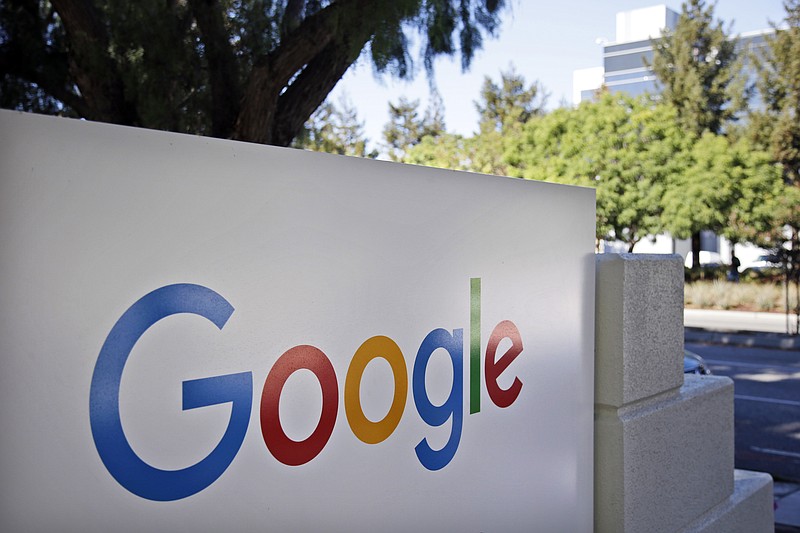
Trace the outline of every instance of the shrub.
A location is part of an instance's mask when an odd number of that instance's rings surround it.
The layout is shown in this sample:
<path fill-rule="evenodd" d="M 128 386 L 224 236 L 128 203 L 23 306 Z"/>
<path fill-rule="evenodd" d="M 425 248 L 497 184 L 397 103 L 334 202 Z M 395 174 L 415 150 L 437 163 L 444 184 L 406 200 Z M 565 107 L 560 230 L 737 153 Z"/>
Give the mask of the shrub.
<path fill-rule="evenodd" d="M 734 283 L 718 280 L 712 281 L 699 281 L 685 284 L 684 295 L 684 302 L 687 307 L 711 309 L 765 311 L 779 312 L 784 310 L 785 302 L 784 288 L 781 284 L 752 282 L 746 283 Z M 794 295 L 790 296 L 790 309 L 795 308 Z"/>

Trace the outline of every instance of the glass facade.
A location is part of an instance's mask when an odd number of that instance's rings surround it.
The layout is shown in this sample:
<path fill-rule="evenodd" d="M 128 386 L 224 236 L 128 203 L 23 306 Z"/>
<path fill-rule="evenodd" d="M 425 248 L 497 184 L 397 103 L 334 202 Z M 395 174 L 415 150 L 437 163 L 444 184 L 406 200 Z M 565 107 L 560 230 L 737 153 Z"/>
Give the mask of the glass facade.
<path fill-rule="evenodd" d="M 604 74 L 604 85 L 614 92 L 625 92 L 633 96 L 638 96 L 647 92 L 652 93 L 657 91 L 655 77 L 651 69 L 646 66 L 653 61 L 653 48 L 650 40 L 640 40 L 624 43 L 619 43 L 605 46 L 603 52 Z"/>
<path fill-rule="evenodd" d="M 617 14 L 617 38 L 621 41 L 627 38 L 632 40 L 606 44 L 603 48 L 603 65 L 602 84 L 613 92 L 627 92 L 634 96 L 647 92 L 654 93 L 658 92 L 656 76 L 647 65 L 653 62 L 653 48 L 651 39 L 641 39 L 645 35 L 659 35 L 659 28 L 674 28 L 678 18 L 678 13 L 661 6 Z M 736 36 L 736 49 L 745 60 L 745 68 L 753 82 L 754 77 L 748 56 L 744 51 L 758 52 L 767 46 L 767 38 L 774 30 L 769 29 Z M 590 88 L 585 83 L 577 86 L 573 97 L 583 101 L 594 99 L 598 87 Z M 620 22 L 623 20 L 625 31 L 620 32 Z M 759 105 L 757 98 L 751 105 Z"/>
<path fill-rule="evenodd" d="M 636 51 L 620 55 L 604 55 L 604 65 L 606 76 L 613 75 L 615 72 L 636 69 L 641 69 L 646 67 L 645 60 L 652 64 L 653 56 L 652 48 Z"/>
<path fill-rule="evenodd" d="M 606 85 L 615 84 L 619 82 L 629 81 L 633 80 L 640 81 L 644 78 L 648 78 L 652 75 L 645 67 L 620 74 L 609 74 L 604 77 Z"/>
<path fill-rule="evenodd" d="M 651 40 L 605 45 L 603 52 L 603 85 L 613 92 L 626 92 L 634 96 L 646 93 L 658 93 L 657 79 L 654 73 L 646 64 L 652 64 L 653 58 L 653 50 Z M 774 30 L 766 30 L 737 37 L 737 50 L 741 55 L 745 50 L 757 52 L 767 46 L 766 37 Z M 580 92 L 581 101 L 594 98 L 595 90 L 584 90 Z M 745 55 L 745 69 L 749 62 Z M 758 105 L 757 101 L 753 104 Z"/>
<path fill-rule="evenodd" d="M 625 43 L 613 44 L 608 45 L 604 47 L 604 54 L 614 54 L 622 52 L 628 52 L 635 49 L 642 48 L 651 48 L 650 40 L 645 40 L 643 41 L 634 41 Z"/>
<path fill-rule="evenodd" d="M 641 79 L 637 81 L 632 81 L 614 85 L 610 84 L 605 85 L 613 92 L 625 92 L 633 96 L 639 96 L 646 93 L 655 93 L 658 91 L 655 79 L 651 78 L 647 79 Z"/>

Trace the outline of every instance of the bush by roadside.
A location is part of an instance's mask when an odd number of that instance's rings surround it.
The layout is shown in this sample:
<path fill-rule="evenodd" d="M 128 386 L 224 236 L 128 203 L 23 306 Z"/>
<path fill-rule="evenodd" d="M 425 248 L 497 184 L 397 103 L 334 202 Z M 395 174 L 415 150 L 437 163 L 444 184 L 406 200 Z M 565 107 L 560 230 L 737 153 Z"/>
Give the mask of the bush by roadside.
<path fill-rule="evenodd" d="M 718 279 L 711 281 L 702 281 L 686 282 L 684 290 L 684 297 L 685 307 L 692 308 L 768 312 L 785 312 L 785 288 L 782 284 L 768 283 L 732 283 Z M 790 290 L 789 308 L 794 310 L 797 306 L 797 300 L 793 290 Z"/>
<path fill-rule="evenodd" d="M 729 266 L 725 265 L 703 265 L 700 269 L 693 270 L 688 267 L 684 269 L 684 279 L 686 283 L 691 283 L 701 281 L 710 282 L 716 280 L 726 280 L 730 270 Z M 740 281 L 745 282 L 751 282 L 781 284 L 785 277 L 784 273 L 781 268 L 749 268 L 743 270 L 740 274 Z"/>

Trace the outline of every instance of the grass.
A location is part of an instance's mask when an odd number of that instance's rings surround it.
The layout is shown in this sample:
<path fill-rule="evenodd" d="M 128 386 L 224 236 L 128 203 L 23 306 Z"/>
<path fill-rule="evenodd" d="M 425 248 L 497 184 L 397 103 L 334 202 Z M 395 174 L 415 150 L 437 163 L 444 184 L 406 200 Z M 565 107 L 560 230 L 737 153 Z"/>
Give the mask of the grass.
<path fill-rule="evenodd" d="M 732 283 L 725 281 L 717 280 L 713 281 L 699 281 L 685 284 L 684 293 L 685 307 L 690 308 L 768 312 L 785 312 L 785 289 L 783 285 L 768 283 Z M 797 301 L 793 285 L 790 290 L 789 308 L 793 310 L 797 308 Z"/>

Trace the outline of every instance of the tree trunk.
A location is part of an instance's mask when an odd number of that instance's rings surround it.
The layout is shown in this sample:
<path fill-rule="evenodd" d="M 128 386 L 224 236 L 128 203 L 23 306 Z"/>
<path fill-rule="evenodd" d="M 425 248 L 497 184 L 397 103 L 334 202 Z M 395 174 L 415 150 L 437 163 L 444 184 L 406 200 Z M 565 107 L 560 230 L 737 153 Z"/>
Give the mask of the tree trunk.
<path fill-rule="evenodd" d="M 692 271 L 699 271 L 700 267 L 701 235 L 699 231 L 692 233 L 691 239 L 692 255 Z"/>
<path fill-rule="evenodd" d="M 304 19 L 296 28 L 288 33 L 277 48 L 257 61 L 242 92 L 242 103 L 230 137 L 239 140 L 284 146 L 288 146 L 301 130 L 306 120 L 323 101 L 361 52 L 376 30 L 376 23 L 397 23 L 407 14 L 401 6 L 387 0 L 340 0 Z M 390 8 L 394 10 L 392 15 L 388 19 L 385 11 Z"/>
<path fill-rule="evenodd" d="M 795 227 L 792 231 L 791 247 L 790 250 L 792 280 L 795 286 L 795 322 L 794 335 L 800 335 L 800 250 L 800 235 Z"/>
<path fill-rule="evenodd" d="M 69 59 L 69 68 L 76 81 L 88 112 L 86 118 L 99 121 L 128 125 L 136 125 L 136 116 L 132 106 L 125 99 L 123 82 L 116 64 L 108 54 L 109 44 L 109 37 L 100 12 L 93 3 L 85 0 L 52 0 L 53 6 L 59 14 L 71 44 Z"/>
<path fill-rule="evenodd" d="M 190 5 L 202 37 L 208 63 L 209 77 L 211 89 L 211 136 L 225 138 L 230 136 L 238 113 L 241 99 L 241 88 L 237 61 L 234 51 L 229 42 L 223 9 L 217 0 L 190 0 Z"/>

